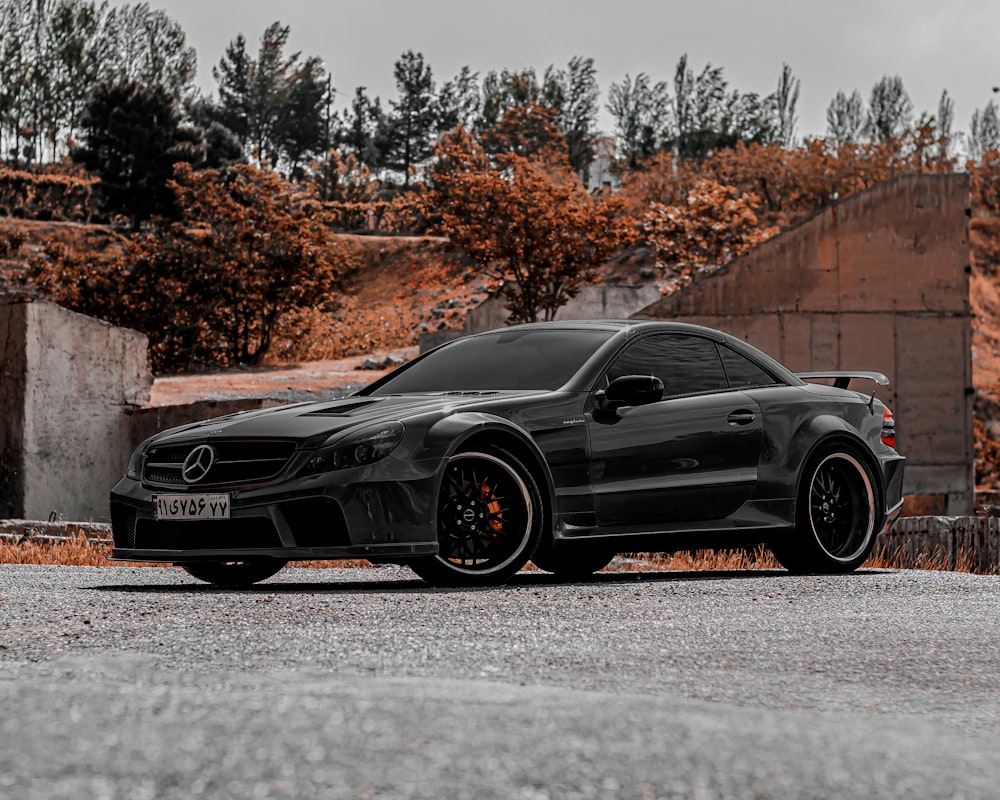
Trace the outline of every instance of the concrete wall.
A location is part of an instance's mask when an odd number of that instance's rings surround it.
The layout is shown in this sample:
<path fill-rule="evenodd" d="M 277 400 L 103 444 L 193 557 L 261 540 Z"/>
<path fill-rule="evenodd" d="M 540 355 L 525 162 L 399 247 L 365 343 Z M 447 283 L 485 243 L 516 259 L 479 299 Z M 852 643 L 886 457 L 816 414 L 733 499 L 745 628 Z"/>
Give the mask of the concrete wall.
<path fill-rule="evenodd" d="M 902 176 L 850 197 L 752 251 L 712 277 L 704 279 L 637 312 L 634 317 L 680 319 L 730 331 L 775 356 L 793 370 L 852 369 L 880 370 L 890 376 L 891 386 L 878 390 L 896 414 L 899 449 L 908 459 L 904 491 L 910 495 L 940 499 L 940 511 L 954 516 L 973 512 L 971 328 L 968 281 L 970 259 L 968 239 L 969 192 L 967 175 Z"/>
<path fill-rule="evenodd" d="M 71 516 L 76 519 L 107 518 L 107 490 L 120 474 L 123 465 L 107 455 L 120 445 L 123 435 L 123 410 L 148 401 L 152 379 L 147 360 L 147 337 L 43 302 L 0 304 L 0 319 L 6 334 L 0 358 L 4 366 L 3 416 L 0 420 L 0 439 L 4 444 L 0 459 L 17 490 L 5 497 L 4 510 L 8 516 L 44 519 L 53 514 Z"/>

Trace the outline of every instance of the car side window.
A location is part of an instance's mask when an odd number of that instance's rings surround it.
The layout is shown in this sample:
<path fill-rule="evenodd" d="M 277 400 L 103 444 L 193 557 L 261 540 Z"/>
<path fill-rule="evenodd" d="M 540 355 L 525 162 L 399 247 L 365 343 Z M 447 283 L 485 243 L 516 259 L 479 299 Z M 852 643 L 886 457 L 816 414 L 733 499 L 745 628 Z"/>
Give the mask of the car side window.
<path fill-rule="evenodd" d="M 777 381 L 772 375 L 738 352 L 724 345 L 718 346 L 729 384 L 730 388 L 742 388 L 766 386 L 774 385 Z"/>
<path fill-rule="evenodd" d="M 641 338 L 628 346 L 617 358 L 607 373 L 608 382 L 625 375 L 653 375 L 660 378 L 664 385 L 664 397 L 723 390 L 729 387 L 725 370 L 714 342 L 698 336 L 683 334 L 658 334 Z"/>

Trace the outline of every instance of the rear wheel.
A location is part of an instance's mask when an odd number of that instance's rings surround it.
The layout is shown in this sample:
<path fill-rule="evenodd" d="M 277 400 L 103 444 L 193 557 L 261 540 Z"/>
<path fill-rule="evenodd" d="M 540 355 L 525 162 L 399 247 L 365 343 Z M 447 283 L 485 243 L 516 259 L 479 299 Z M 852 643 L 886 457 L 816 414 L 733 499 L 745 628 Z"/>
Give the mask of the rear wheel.
<path fill-rule="evenodd" d="M 504 582 L 527 563 L 539 539 L 542 526 L 542 503 L 538 488 L 530 473 L 516 457 L 498 447 L 486 451 L 462 452 L 451 457 L 446 467 L 438 501 L 438 555 L 412 560 L 409 565 L 421 578 L 434 585 L 491 585 Z"/>
<path fill-rule="evenodd" d="M 868 557 L 875 543 L 881 514 L 880 502 L 871 471 L 854 453 L 846 449 L 826 450 L 810 460 L 804 473 L 797 505 L 796 531 L 794 535 L 771 544 L 771 548 L 778 560 L 790 571 L 826 573 L 849 572 L 861 565 Z"/>
<path fill-rule="evenodd" d="M 183 569 L 197 579 L 223 587 L 235 588 L 248 586 L 272 576 L 278 572 L 287 564 L 287 560 L 275 559 L 253 559 L 255 560 L 225 562 L 219 561 L 192 562 L 179 564 Z"/>

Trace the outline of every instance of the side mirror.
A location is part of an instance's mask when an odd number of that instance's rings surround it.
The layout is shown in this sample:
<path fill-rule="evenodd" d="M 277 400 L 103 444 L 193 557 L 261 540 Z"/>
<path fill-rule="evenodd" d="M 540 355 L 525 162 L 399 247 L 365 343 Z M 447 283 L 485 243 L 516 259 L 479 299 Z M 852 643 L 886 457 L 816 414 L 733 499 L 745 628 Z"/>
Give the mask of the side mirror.
<path fill-rule="evenodd" d="M 627 406 L 641 406 L 662 400 L 664 392 L 664 386 L 662 380 L 656 376 L 628 375 L 617 378 L 611 382 L 607 389 L 596 393 L 595 398 L 599 410 L 604 412 Z"/>

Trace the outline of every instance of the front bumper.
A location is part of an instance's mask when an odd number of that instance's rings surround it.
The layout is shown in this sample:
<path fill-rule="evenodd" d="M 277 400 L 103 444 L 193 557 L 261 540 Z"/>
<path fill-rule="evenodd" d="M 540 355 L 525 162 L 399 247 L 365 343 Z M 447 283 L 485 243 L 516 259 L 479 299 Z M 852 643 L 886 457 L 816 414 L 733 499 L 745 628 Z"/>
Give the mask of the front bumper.
<path fill-rule="evenodd" d="M 201 560 L 244 560 L 253 558 L 312 559 L 378 558 L 393 559 L 437 553 L 436 500 L 444 461 L 404 462 L 390 457 L 367 467 L 329 472 L 252 488 L 212 488 L 210 492 L 230 494 L 230 520 L 157 520 L 154 511 L 156 494 L 179 494 L 177 487 L 154 488 L 126 476 L 113 488 L 110 499 L 114 545 L 112 559 L 178 563 Z"/>

